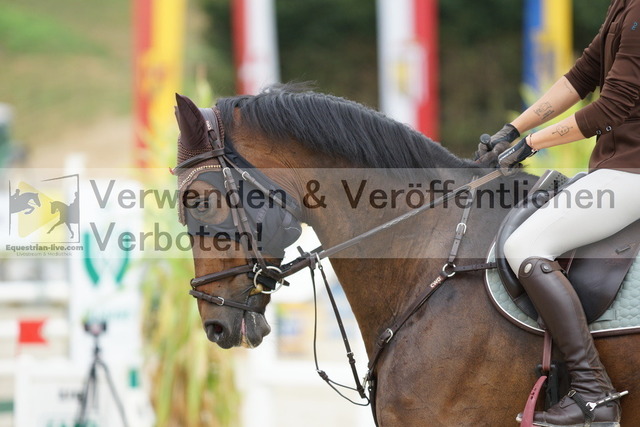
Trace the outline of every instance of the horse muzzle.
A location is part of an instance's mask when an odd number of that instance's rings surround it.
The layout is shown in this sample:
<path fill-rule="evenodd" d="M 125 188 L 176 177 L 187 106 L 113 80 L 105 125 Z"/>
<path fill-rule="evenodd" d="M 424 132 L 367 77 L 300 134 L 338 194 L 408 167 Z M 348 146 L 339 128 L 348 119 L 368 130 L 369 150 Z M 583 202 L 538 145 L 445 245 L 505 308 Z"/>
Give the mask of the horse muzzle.
<path fill-rule="evenodd" d="M 240 346 L 248 348 L 254 348 L 261 344 L 263 338 L 271 332 L 271 328 L 262 314 L 254 312 L 249 312 L 245 311 L 239 321 L 237 327 L 233 327 L 227 322 L 219 320 L 206 320 L 203 324 L 204 329 L 209 340 L 217 344 L 223 349 L 227 349 Z"/>
<path fill-rule="evenodd" d="M 221 347 L 225 348 L 229 348 L 233 346 L 232 344 L 230 345 L 226 343 L 229 341 L 230 333 L 230 328 L 227 323 L 217 320 L 206 320 L 203 325 L 205 331 L 208 338 L 211 342 L 218 343 Z"/>

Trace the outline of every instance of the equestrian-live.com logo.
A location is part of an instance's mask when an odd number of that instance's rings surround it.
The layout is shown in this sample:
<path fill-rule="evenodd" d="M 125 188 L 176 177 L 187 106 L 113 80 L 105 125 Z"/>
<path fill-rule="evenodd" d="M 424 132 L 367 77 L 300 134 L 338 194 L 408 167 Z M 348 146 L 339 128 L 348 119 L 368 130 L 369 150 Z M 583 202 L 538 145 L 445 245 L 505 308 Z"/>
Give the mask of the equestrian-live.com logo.
<path fill-rule="evenodd" d="M 52 252 L 78 249 L 78 246 L 68 244 L 80 242 L 79 229 L 80 210 L 79 205 L 79 176 L 75 174 L 42 179 L 37 182 L 18 180 L 9 180 L 9 213 L 8 230 L 11 241 L 7 246 L 6 250 L 47 251 Z"/>

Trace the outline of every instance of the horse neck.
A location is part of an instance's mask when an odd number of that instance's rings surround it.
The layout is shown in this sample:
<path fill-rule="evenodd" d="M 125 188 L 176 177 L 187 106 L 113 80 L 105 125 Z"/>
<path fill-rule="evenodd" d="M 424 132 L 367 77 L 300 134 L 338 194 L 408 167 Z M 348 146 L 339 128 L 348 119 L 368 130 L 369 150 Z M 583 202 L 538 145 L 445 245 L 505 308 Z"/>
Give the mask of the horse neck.
<path fill-rule="evenodd" d="M 342 285 L 361 330 L 366 347 L 370 352 L 378 335 L 415 300 L 427 284 L 437 277 L 448 255 L 456 226 L 460 219 L 461 211 L 457 206 L 451 205 L 431 210 L 379 233 L 332 257 L 331 262 Z M 326 249 L 367 231 L 410 210 L 406 198 L 396 197 L 395 209 L 392 205 L 391 193 L 411 189 L 417 190 L 420 183 L 421 189 L 426 196 L 429 185 L 426 177 L 417 177 L 408 181 L 404 179 L 389 179 L 386 175 L 379 180 L 371 179 L 371 174 L 364 177 L 354 176 L 343 170 L 321 172 L 314 171 L 305 179 L 318 181 L 326 207 L 307 205 L 308 221 Z M 450 190 L 469 181 L 469 172 L 460 171 L 456 181 L 449 186 Z M 387 204 L 384 205 L 383 194 L 388 194 Z M 344 174 L 349 175 L 348 179 L 337 178 Z M 354 199 L 360 193 L 357 205 Z M 456 173 L 449 171 L 451 179 Z M 440 182 L 444 186 L 444 177 Z"/>
<path fill-rule="evenodd" d="M 234 134 L 235 146 L 239 153 L 300 201 L 304 212 L 303 220 L 311 225 L 326 249 L 354 237 L 410 210 L 406 203 L 376 208 L 371 205 L 381 193 L 375 190 L 388 191 L 389 197 L 394 187 L 408 191 L 411 183 L 414 190 L 428 191 L 435 182 L 434 197 L 469 182 L 474 172 L 469 170 L 454 170 L 430 171 L 411 179 L 391 179 L 387 176 L 376 174 L 377 180 L 367 181 L 356 207 L 354 203 L 364 177 L 358 175 L 350 176 L 349 196 L 340 173 L 354 170 L 347 159 L 337 159 L 317 152 L 294 141 L 272 141 L 263 135 L 236 130 Z M 421 290 L 438 275 L 447 257 L 461 210 L 450 206 L 428 211 L 376 235 L 347 250 L 331 257 L 331 262 L 342 285 L 361 330 L 366 347 L 370 353 L 378 335 L 417 298 Z M 479 228 L 488 233 L 497 226 L 483 226 Z M 312 199 L 313 188 L 310 184 L 315 182 L 318 188 Z M 493 225 L 500 215 L 494 215 L 490 221 Z M 320 204 L 323 196 L 326 207 Z"/>

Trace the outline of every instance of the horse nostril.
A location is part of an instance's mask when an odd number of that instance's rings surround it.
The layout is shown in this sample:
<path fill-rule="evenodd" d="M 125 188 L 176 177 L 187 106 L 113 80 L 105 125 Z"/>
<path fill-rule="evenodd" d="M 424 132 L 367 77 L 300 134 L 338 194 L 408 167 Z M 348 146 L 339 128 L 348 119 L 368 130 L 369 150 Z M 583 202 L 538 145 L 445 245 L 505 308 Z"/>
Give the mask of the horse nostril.
<path fill-rule="evenodd" d="M 225 328 L 222 322 L 209 320 L 204 323 L 204 328 L 210 341 L 214 342 L 218 342 L 224 337 L 225 333 Z"/>

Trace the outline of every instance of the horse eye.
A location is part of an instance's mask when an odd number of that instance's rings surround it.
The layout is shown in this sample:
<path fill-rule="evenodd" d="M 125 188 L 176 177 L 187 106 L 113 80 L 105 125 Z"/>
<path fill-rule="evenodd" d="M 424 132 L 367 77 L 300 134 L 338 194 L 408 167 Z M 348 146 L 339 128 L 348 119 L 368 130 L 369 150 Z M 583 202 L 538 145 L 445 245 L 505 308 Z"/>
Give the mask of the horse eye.
<path fill-rule="evenodd" d="M 213 224 L 218 224 L 225 220 L 230 213 L 229 207 L 224 201 L 221 194 L 217 191 L 214 191 L 209 194 L 202 194 L 195 198 L 191 199 L 188 207 L 194 217 L 201 221 Z"/>
<path fill-rule="evenodd" d="M 195 209 L 200 213 L 204 213 L 205 212 L 209 209 L 210 205 L 209 201 L 207 198 L 201 197 L 202 198 L 195 199 L 194 204 Z"/>

